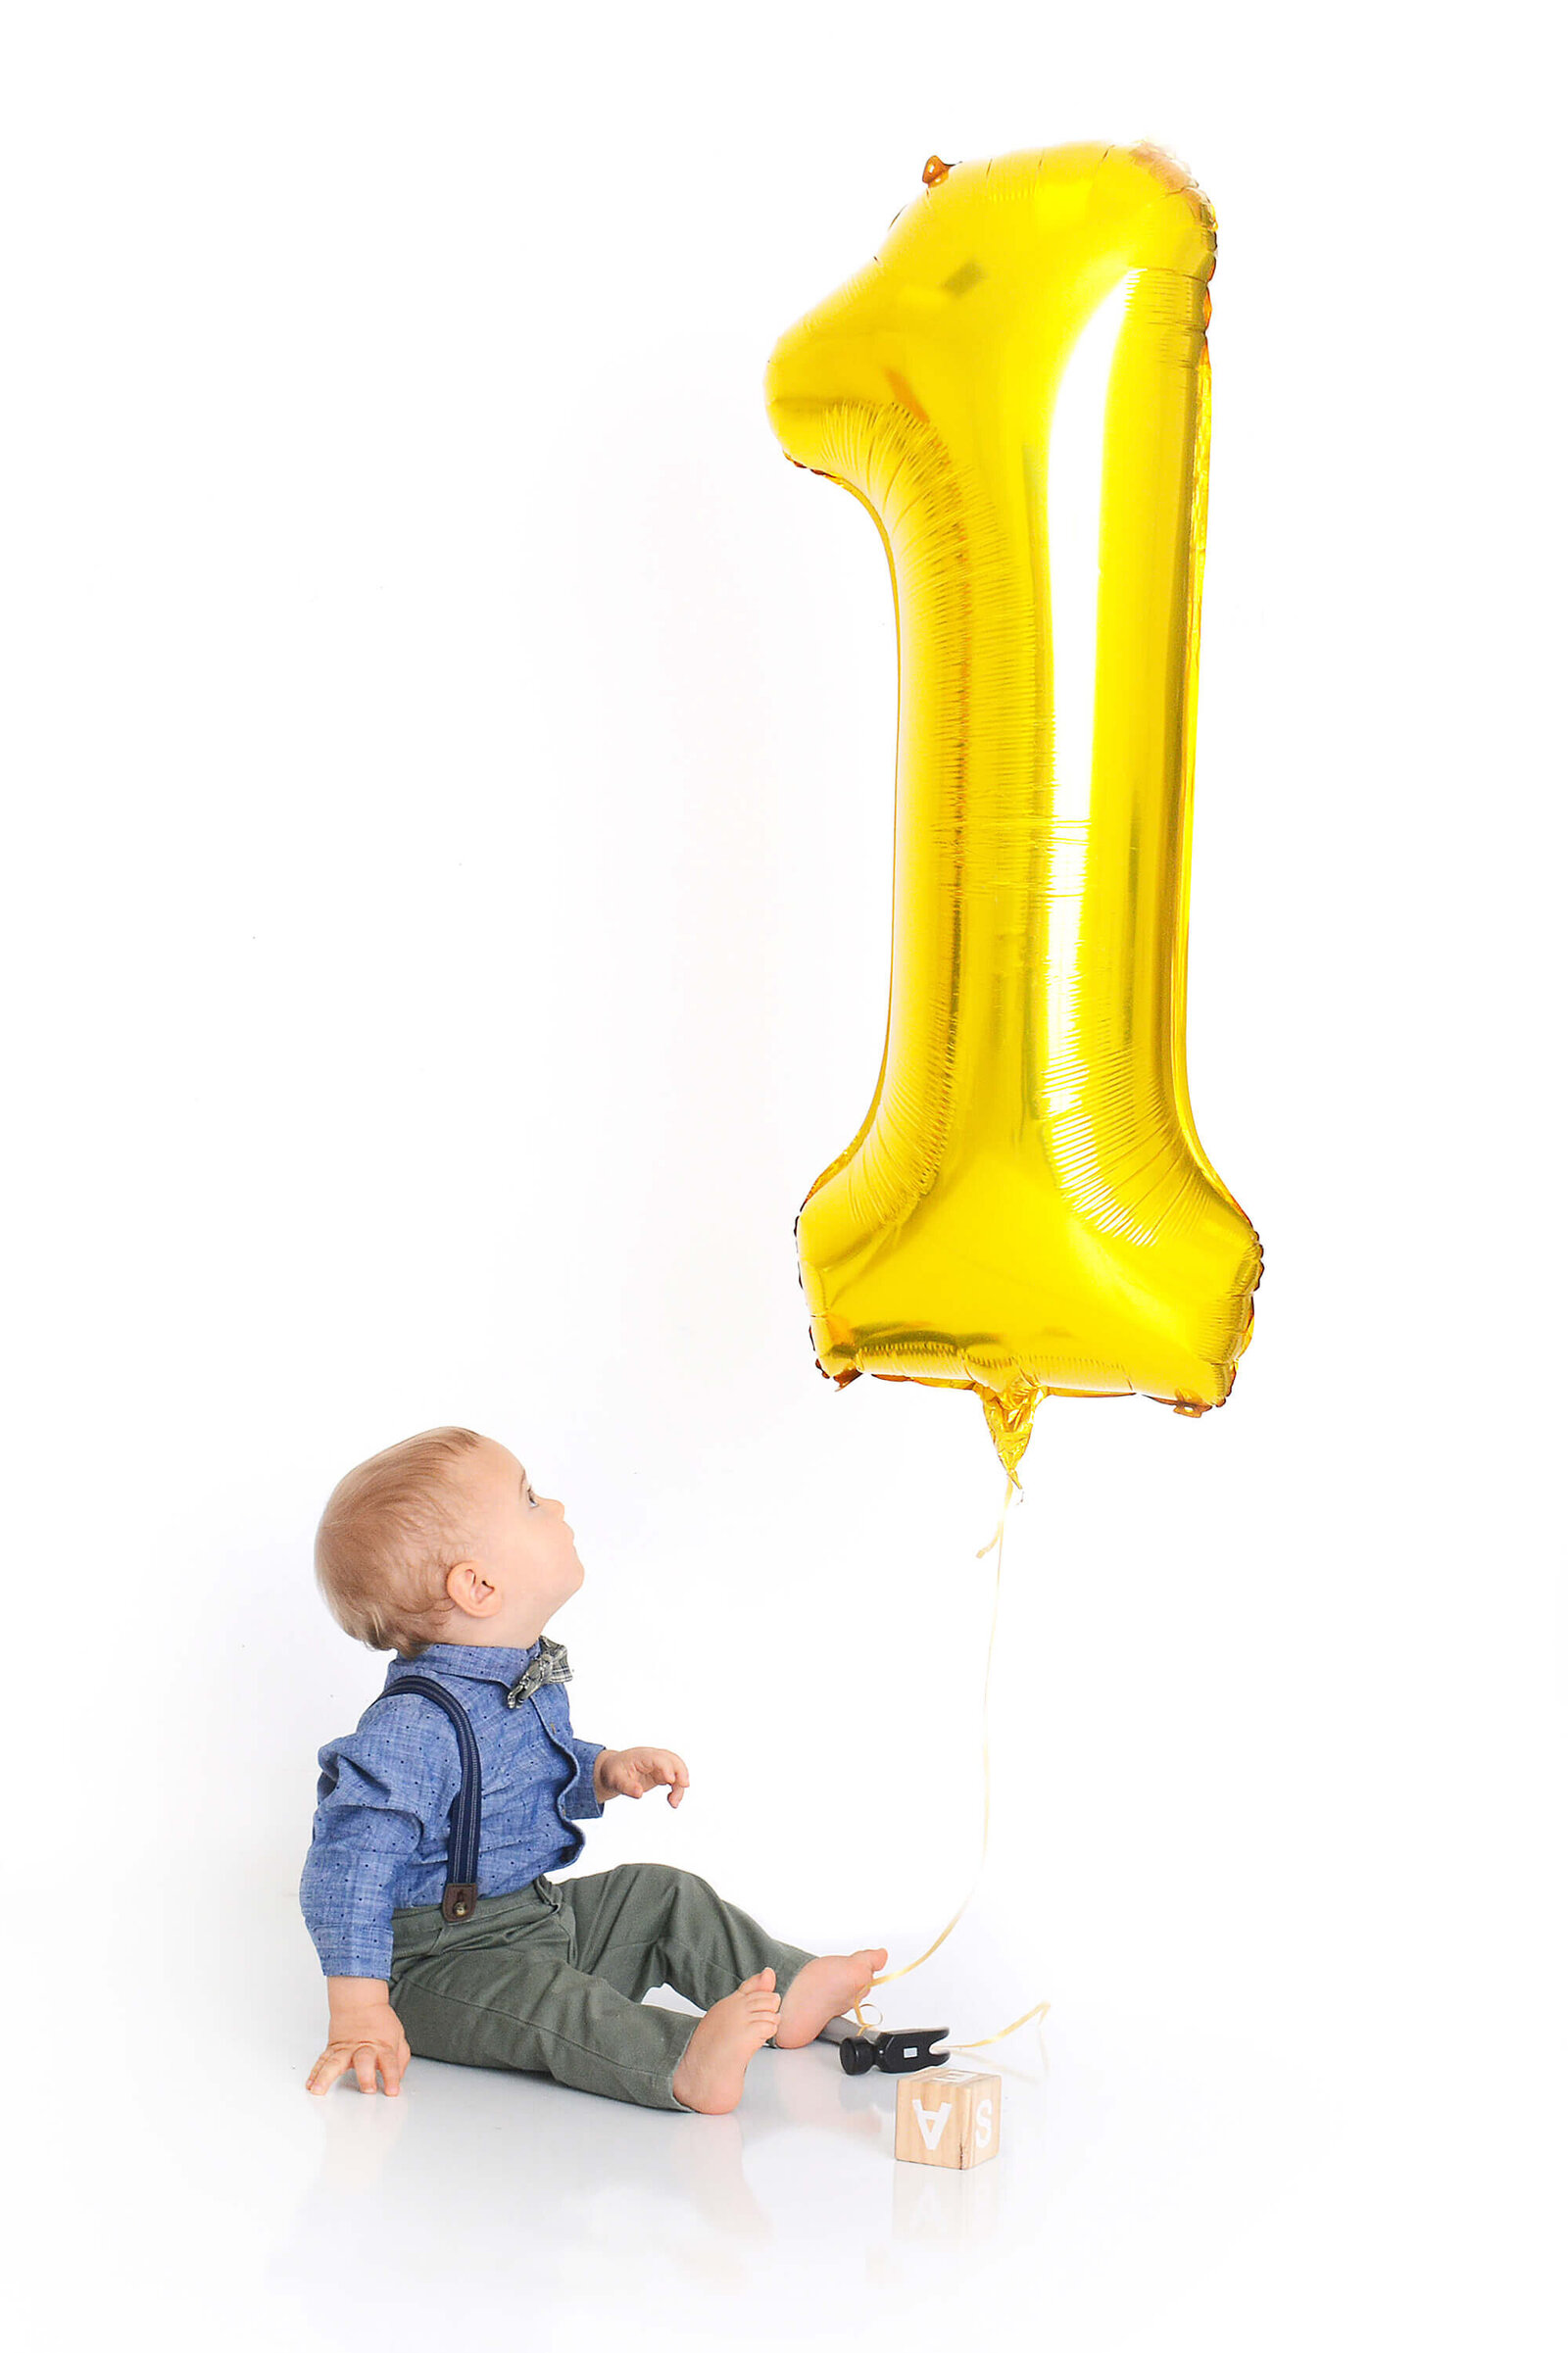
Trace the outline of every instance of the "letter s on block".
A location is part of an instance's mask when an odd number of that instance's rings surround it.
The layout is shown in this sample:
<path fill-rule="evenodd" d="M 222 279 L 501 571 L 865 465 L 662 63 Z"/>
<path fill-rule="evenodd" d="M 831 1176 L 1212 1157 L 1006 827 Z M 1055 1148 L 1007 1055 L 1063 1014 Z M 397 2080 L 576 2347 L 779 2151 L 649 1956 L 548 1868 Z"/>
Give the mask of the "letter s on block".
<path fill-rule="evenodd" d="M 976 1390 L 1009 1472 L 1022 1454 L 1040 1395 L 1148 1395 L 1194 1415 L 1224 1401 L 1250 1335 L 1259 1241 L 1198 1142 L 1185 1064 L 1186 952 L 1198 633 L 1208 471 L 1207 283 L 1214 264 L 1213 213 L 1180 168 L 1153 150 L 1078 146 L 947 169 L 937 160 L 871 265 L 781 339 L 767 370 L 768 415 L 789 457 L 850 488 L 878 521 L 890 559 L 899 622 L 900 681 L 892 973 L 884 1064 L 861 1131 L 810 1188 L 797 1229 L 818 1364 L 841 1383 L 861 1372 Z"/>

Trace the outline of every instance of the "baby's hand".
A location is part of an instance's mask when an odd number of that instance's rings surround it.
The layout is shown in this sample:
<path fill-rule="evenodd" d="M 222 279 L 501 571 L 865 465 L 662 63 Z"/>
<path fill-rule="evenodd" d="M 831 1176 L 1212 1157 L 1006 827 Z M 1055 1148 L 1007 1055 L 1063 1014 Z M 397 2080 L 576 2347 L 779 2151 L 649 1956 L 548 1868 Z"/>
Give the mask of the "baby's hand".
<path fill-rule="evenodd" d="M 595 1789 L 601 1801 L 618 1793 L 638 1799 L 654 1787 L 668 1786 L 670 1807 L 678 1806 L 690 1782 L 685 1762 L 673 1752 L 649 1746 L 616 1751 L 603 1749 L 595 1762 Z"/>
<path fill-rule="evenodd" d="M 376 2092 L 378 2072 L 386 2094 L 396 2095 L 411 2055 L 399 2019 L 386 1998 L 386 1988 L 376 1981 L 330 1980 L 329 2040 L 307 2078 L 307 2088 L 319 2096 L 352 2068 L 361 2092 Z"/>

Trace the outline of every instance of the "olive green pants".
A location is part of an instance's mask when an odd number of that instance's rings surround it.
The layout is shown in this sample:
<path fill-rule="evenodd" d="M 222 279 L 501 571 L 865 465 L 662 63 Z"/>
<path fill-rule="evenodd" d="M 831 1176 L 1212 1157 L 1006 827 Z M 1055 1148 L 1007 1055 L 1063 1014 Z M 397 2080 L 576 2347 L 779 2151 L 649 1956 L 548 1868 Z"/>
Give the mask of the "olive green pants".
<path fill-rule="evenodd" d="M 692 2017 L 641 2001 L 644 1992 L 665 1984 L 704 2011 L 766 1966 L 773 1968 L 781 1995 L 810 1954 L 772 1938 L 697 1876 L 660 1864 L 642 1862 L 555 1884 L 542 1876 L 511 1895 L 480 1898 L 469 1922 L 446 1924 L 437 1905 L 395 1912 L 389 1996 L 415 2055 L 458 2063 L 545 2074 L 564 2084 L 650 2107 L 681 2110 L 671 2081 L 697 2022 Z"/>

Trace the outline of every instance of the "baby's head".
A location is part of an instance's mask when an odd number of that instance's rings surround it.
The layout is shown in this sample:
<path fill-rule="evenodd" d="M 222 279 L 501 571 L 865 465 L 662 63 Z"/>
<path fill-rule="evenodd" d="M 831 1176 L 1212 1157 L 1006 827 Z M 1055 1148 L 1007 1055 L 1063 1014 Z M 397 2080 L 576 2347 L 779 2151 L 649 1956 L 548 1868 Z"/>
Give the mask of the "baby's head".
<path fill-rule="evenodd" d="M 326 1504 L 316 1539 L 317 1581 L 340 1626 L 372 1648 L 415 1658 L 432 1642 L 528 1647 L 558 1608 L 579 1589 L 584 1575 L 561 1502 L 537 1495 L 518 1460 L 501 1445 L 467 1430 L 447 1426 L 405 1440 L 357 1466 L 338 1483 Z"/>

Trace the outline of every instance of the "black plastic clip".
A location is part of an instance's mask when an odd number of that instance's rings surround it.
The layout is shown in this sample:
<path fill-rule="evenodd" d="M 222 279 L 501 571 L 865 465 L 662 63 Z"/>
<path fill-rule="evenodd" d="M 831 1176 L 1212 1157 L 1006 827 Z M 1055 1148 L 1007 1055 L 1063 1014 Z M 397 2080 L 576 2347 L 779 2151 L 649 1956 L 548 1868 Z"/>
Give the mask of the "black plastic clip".
<path fill-rule="evenodd" d="M 478 1898 L 478 1890 L 476 1882 L 449 1882 L 444 1888 L 441 1904 L 441 1915 L 446 1923 L 455 1924 L 471 1918 Z"/>
<path fill-rule="evenodd" d="M 891 2031 L 868 2036 L 849 2036 L 838 2044 L 842 2071 L 855 2077 L 876 2069 L 896 2076 L 945 2064 L 952 2055 L 947 2051 L 936 2052 L 930 2047 L 948 2034 L 947 2027 L 937 2029 Z"/>

